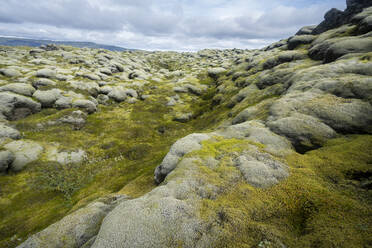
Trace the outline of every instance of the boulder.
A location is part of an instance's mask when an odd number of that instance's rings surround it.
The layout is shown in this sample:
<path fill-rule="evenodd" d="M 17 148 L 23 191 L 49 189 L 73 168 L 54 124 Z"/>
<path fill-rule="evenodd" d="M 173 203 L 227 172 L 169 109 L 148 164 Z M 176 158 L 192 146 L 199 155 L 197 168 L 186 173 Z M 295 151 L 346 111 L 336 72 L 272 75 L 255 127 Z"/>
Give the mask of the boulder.
<path fill-rule="evenodd" d="M 337 42 L 334 43 L 330 45 L 328 49 L 326 50 L 324 58 L 324 62 L 327 63 L 331 62 L 344 55 L 352 53 L 365 53 L 372 52 L 372 37 L 368 37 L 364 38 L 351 38 Z"/>
<path fill-rule="evenodd" d="M 127 98 L 127 93 L 126 95 L 125 90 L 116 88 L 115 89 L 111 91 L 108 95 L 108 96 L 117 102 L 121 102 L 126 100 Z"/>
<path fill-rule="evenodd" d="M 196 245 L 201 229 L 200 222 L 196 217 L 196 207 L 183 201 L 170 196 L 166 197 L 153 194 L 152 196 L 128 201 L 120 204 L 111 212 L 105 218 L 92 248 L 101 248 L 114 247 L 118 248 L 133 247 L 149 248 L 176 247 L 178 242 L 183 244 L 182 247 L 205 247 Z"/>
<path fill-rule="evenodd" d="M 17 130 L 4 124 L 5 123 L 0 122 L 0 139 L 3 138 L 20 139 L 21 137 L 20 132 Z"/>
<path fill-rule="evenodd" d="M 309 79 L 308 81 L 298 81 L 291 86 L 290 89 L 291 91 L 296 90 L 300 91 L 304 91 L 310 88 L 314 90 L 319 89 L 324 92 L 332 94 L 339 97 L 346 98 L 352 98 L 361 99 L 372 102 L 372 79 L 371 77 L 354 74 L 343 74 L 339 77 L 321 78 L 316 78 L 313 80 Z"/>
<path fill-rule="evenodd" d="M 309 44 L 315 40 L 316 36 L 312 35 L 296 35 L 288 40 L 288 49 L 292 50 L 299 46 L 299 45 L 308 44 Z"/>
<path fill-rule="evenodd" d="M 199 231 L 201 231 L 200 223 L 195 216 L 195 206 L 188 204 L 184 201 L 176 199 L 171 196 L 165 198 L 159 190 L 148 197 L 127 201 L 120 204 L 111 212 L 106 216 L 92 248 L 117 247 L 117 248 L 132 247 L 154 248 L 167 247 L 177 247 L 177 241 L 182 240 L 183 247 L 197 247 L 196 242 Z M 171 231 L 176 229 L 177 232 Z"/>
<path fill-rule="evenodd" d="M 45 78 L 54 78 L 56 75 L 56 71 L 52 69 L 44 68 L 45 69 L 41 69 L 36 72 L 36 76 L 38 77 Z"/>
<path fill-rule="evenodd" d="M 16 248 L 49 247 L 81 247 L 85 244 L 97 234 L 103 219 L 106 215 L 116 204 L 124 199 L 123 197 L 117 197 L 109 205 L 102 202 L 95 202 L 70 214 L 43 230 L 33 235 Z"/>
<path fill-rule="evenodd" d="M 44 91 L 38 90 L 33 94 L 33 97 L 39 101 L 41 103 L 42 107 L 48 108 L 49 107 L 53 107 L 54 103 L 62 96 L 61 93 L 62 93 L 61 90 L 57 89 L 51 89 L 53 90 L 48 90 Z"/>
<path fill-rule="evenodd" d="M 156 168 L 155 173 L 155 180 L 157 184 L 161 183 L 170 172 L 176 168 L 177 164 L 182 157 L 188 153 L 195 150 L 199 150 L 201 147 L 201 142 L 210 138 L 210 136 L 206 134 L 201 134 L 195 133 L 187 136 L 181 139 L 174 143 L 160 165 Z"/>
<path fill-rule="evenodd" d="M 129 79 L 138 79 L 145 80 L 149 78 L 149 75 L 145 72 L 141 70 L 135 70 L 131 72 L 130 72 L 128 76 Z"/>
<path fill-rule="evenodd" d="M 99 94 L 97 97 L 97 100 L 99 104 L 107 105 L 109 100 L 109 97 L 107 95 L 103 94 Z"/>
<path fill-rule="evenodd" d="M 55 86 L 56 84 L 57 83 L 49 79 L 45 78 L 40 78 L 38 79 L 31 84 L 36 88 L 39 88 L 43 86 Z"/>
<path fill-rule="evenodd" d="M 83 77 L 91 80 L 96 81 L 101 80 L 101 77 L 96 74 L 92 73 L 84 75 L 83 76 Z"/>
<path fill-rule="evenodd" d="M 23 169 L 26 165 L 38 159 L 43 150 L 43 147 L 37 143 L 33 141 L 29 140 L 21 140 L 17 141 L 13 141 L 4 145 L 4 148 L 8 150 L 14 154 L 15 158 L 12 164 L 11 165 L 10 170 L 15 171 L 19 171 Z"/>
<path fill-rule="evenodd" d="M 283 97 L 275 102 L 270 108 L 270 114 L 269 121 L 274 121 L 282 118 L 291 116 L 295 113 L 299 113 L 312 116 L 318 119 L 336 131 L 343 133 L 369 133 L 372 129 L 372 107 L 370 103 L 357 99 L 346 99 L 334 96 L 334 95 L 327 94 L 315 89 L 311 91 L 301 92 L 295 91 L 288 93 Z"/>
<path fill-rule="evenodd" d="M 21 76 L 21 74 L 18 70 L 10 68 L 1 68 L 0 70 L 0 74 L 7 77 L 16 77 Z"/>
<path fill-rule="evenodd" d="M 257 76 L 256 86 L 260 89 L 264 89 L 270 86 L 277 84 L 284 84 L 287 89 L 287 85 L 288 81 L 293 74 L 294 70 L 292 68 L 284 69 L 277 69 L 273 68 L 275 69 L 264 71 Z"/>
<path fill-rule="evenodd" d="M 81 108 L 85 110 L 89 114 L 93 113 L 97 111 L 97 106 L 92 101 L 83 99 L 72 100 L 72 107 L 77 108 Z"/>
<path fill-rule="evenodd" d="M 110 66 L 112 67 L 110 68 L 112 73 L 123 72 L 124 72 L 124 68 L 123 65 L 122 65 L 118 62 L 111 62 Z"/>
<path fill-rule="evenodd" d="M 64 109 L 71 108 L 72 106 L 72 104 L 73 98 L 68 96 L 63 96 L 62 94 L 62 96 L 58 98 L 59 99 L 55 101 L 55 107 L 58 109 Z"/>
<path fill-rule="evenodd" d="M 309 56 L 313 59 L 318 60 L 322 60 L 327 63 L 332 62 L 338 58 L 344 55 L 352 53 L 366 53 L 372 51 L 372 37 L 364 37 L 366 38 L 358 37 L 348 37 L 346 38 L 339 38 L 329 39 L 319 43 L 312 47 L 309 51 Z"/>
<path fill-rule="evenodd" d="M 300 112 L 311 115 L 318 118 L 338 132 L 345 133 L 372 133 L 372 106 L 370 103 L 357 99 L 345 99 L 330 95 L 325 95 L 306 102 L 300 107 Z"/>
<path fill-rule="evenodd" d="M 108 76 L 111 76 L 112 74 L 112 73 L 111 69 L 107 68 L 101 68 L 100 71 L 100 73 L 102 73 Z"/>
<path fill-rule="evenodd" d="M 136 90 L 132 89 L 126 89 L 125 91 L 126 95 L 130 97 L 137 98 L 138 96 L 138 94 Z"/>
<path fill-rule="evenodd" d="M 106 85 L 104 86 L 99 88 L 99 93 L 107 95 L 108 94 L 113 90 L 113 87 Z"/>
<path fill-rule="evenodd" d="M 0 92 L 3 91 L 7 91 L 15 93 L 20 95 L 29 96 L 33 96 L 31 95 L 35 92 L 35 88 L 28 84 L 24 83 L 12 83 L 0 87 Z"/>
<path fill-rule="evenodd" d="M 315 149 L 321 146 L 329 139 L 336 137 L 336 132 L 330 127 L 323 123 L 319 120 L 311 116 L 299 114 L 295 114 L 292 116 L 283 118 L 276 121 L 270 122 L 267 123 L 268 127 L 274 132 L 289 139 L 298 152 L 303 153 L 309 150 Z"/>
<path fill-rule="evenodd" d="M 216 79 L 228 71 L 226 69 L 221 67 L 216 67 L 218 68 L 212 68 L 208 69 L 208 75 L 213 78 Z"/>
<path fill-rule="evenodd" d="M 121 87 L 122 86 L 116 86 L 118 87 L 113 87 L 111 91 L 108 94 L 108 96 L 118 102 L 126 101 L 127 97 L 132 97 L 136 98 L 138 97 L 138 93 L 133 89 L 129 89 Z"/>
<path fill-rule="evenodd" d="M 33 113 L 39 112 L 41 109 L 41 104 L 36 102 L 30 98 L 9 92 L 0 92 L 0 113 L 6 117 L 10 120 L 15 120 L 23 118 Z"/>

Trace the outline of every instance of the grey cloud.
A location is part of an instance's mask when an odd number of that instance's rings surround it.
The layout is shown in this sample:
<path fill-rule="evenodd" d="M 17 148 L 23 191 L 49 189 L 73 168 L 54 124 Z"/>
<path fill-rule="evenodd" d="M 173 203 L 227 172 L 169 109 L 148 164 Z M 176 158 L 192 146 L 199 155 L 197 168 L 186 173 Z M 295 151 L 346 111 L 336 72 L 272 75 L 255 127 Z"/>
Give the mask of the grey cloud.
<path fill-rule="evenodd" d="M 17 24 L 29 23 L 42 24 L 65 28 L 72 28 L 89 30 L 112 31 L 118 31 L 125 27 L 134 31 L 154 35 L 172 32 L 175 27 L 182 16 L 182 7 L 178 4 L 166 4 L 166 8 L 162 8 L 154 3 L 154 1 L 141 1 L 127 0 L 123 1 L 107 0 L 98 1 L 80 0 L 76 1 L 70 0 L 51 1 L 47 0 L 41 0 L 37 1 L 29 0 L 19 1 L 7 0 L 3 0 L 0 10 L 0 23 L 19 23 Z"/>
<path fill-rule="evenodd" d="M 199 49 L 199 47 L 242 47 L 247 48 L 265 45 L 270 41 L 286 37 L 294 33 L 302 26 L 320 22 L 325 11 L 334 4 L 333 0 L 326 0 L 321 3 L 310 5 L 301 0 L 297 1 L 257 0 L 248 1 L 244 0 L 199 0 L 159 0 L 155 1 L 147 0 L 27 0 L 20 1 L 13 0 L 2 0 L 0 11 L 0 35 L 10 35 L 57 39 L 75 39 L 120 45 L 129 47 L 147 49 Z M 295 6 L 295 2 L 302 5 Z"/>
<path fill-rule="evenodd" d="M 31 1 L 27 0 L 21 1 L 16 1 L 6 0 L 2 3 L 2 7 L 0 10 L 0 14 L 2 17 L 2 22 L 15 23 L 31 23 L 53 25 L 59 27 L 73 27 L 81 29 L 114 29 L 116 24 L 115 20 L 117 13 L 110 11 L 106 11 L 104 12 L 94 7 L 87 1 Z M 116 27 L 118 30 L 120 27 Z"/>

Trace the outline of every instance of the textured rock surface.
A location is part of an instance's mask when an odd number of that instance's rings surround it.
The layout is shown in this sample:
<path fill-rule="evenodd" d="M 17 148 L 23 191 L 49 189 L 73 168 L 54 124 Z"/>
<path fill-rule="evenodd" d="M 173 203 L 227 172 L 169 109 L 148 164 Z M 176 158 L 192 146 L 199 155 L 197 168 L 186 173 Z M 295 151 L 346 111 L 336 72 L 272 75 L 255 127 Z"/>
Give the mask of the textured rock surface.
<path fill-rule="evenodd" d="M 16 94 L 8 92 L 0 92 L 0 113 L 8 119 L 12 120 L 22 118 L 36 112 L 40 111 L 41 107 L 40 103 L 36 102 L 30 98 Z"/>
<path fill-rule="evenodd" d="M 22 95 L 27 96 L 32 96 L 32 95 L 35 91 L 35 90 L 31 85 L 22 83 L 11 83 L 13 84 L 9 84 L 0 87 L 0 91 L 7 91 Z"/>
<path fill-rule="evenodd" d="M 126 197 L 120 196 L 108 205 L 102 202 L 95 202 L 69 215 L 40 232 L 32 236 L 19 246 L 19 248 L 42 247 L 81 247 L 93 237 L 97 234 L 101 221 L 111 208 Z"/>
<path fill-rule="evenodd" d="M 255 153 L 251 153 L 253 154 L 243 155 L 238 157 L 235 162 L 237 166 L 243 175 L 246 181 L 250 184 L 256 187 L 261 187 L 263 188 L 272 186 L 276 184 L 281 180 L 285 179 L 289 174 L 287 168 L 287 166 L 282 163 L 277 161 L 267 154 Z"/>
<path fill-rule="evenodd" d="M 277 120 L 278 121 L 269 122 L 268 125 L 274 132 L 280 135 L 285 136 L 289 139 L 296 148 L 300 152 L 313 149 L 321 145 L 328 139 L 336 137 L 336 132 L 330 127 L 326 125 L 319 120 L 311 116 L 295 114 L 295 115 Z"/>
<path fill-rule="evenodd" d="M 4 138 L 5 137 L 13 139 L 19 139 L 21 136 L 19 132 L 19 131 L 2 123 L 0 123 L 0 138 Z"/>
<path fill-rule="evenodd" d="M 161 164 L 156 168 L 155 173 L 155 181 L 160 184 L 164 179 L 167 174 L 168 174 L 174 169 L 181 158 L 188 153 L 201 148 L 200 141 L 206 140 L 210 138 L 210 136 L 206 134 L 191 134 L 179 140 L 174 144 L 172 146 L 169 152 L 163 160 Z"/>
<path fill-rule="evenodd" d="M 17 141 L 13 141 L 5 145 L 4 147 L 8 150 L 14 154 L 15 158 L 10 168 L 11 170 L 15 171 L 19 171 L 23 169 L 27 164 L 34 161 L 38 159 L 39 156 L 43 150 L 43 147 L 41 146 L 37 143 L 32 141 L 26 140 L 21 140 Z"/>
<path fill-rule="evenodd" d="M 46 68 L 45 69 L 41 69 L 36 72 L 36 76 L 38 77 L 45 78 L 52 78 L 56 76 L 56 74 L 55 70 L 50 69 Z"/>
<path fill-rule="evenodd" d="M 55 102 L 61 97 L 61 91 L 58 89 L 51 89 L 53 90 L 48 90 L 44 91 L 38 90 L 33 94 L 33 97 L 39 101 L 41 103 L 42 107 L 52 107 Z"/>

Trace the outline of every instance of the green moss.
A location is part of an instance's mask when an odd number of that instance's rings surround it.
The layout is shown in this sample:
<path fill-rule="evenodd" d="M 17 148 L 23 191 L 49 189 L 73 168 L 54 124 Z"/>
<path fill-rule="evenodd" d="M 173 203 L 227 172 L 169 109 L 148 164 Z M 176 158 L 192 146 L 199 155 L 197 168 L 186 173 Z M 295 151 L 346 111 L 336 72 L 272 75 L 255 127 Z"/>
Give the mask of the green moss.
<path fill-rule="evenodd" d="M 142 89 L 144 93 L 149 92 L 153 97 L 133 104 L 123 103 L 106 106 L 100 105 L 98 112 L 88 115 L 86 125 L 77 131 L 70 124 L 47 124 L 69 114 L 76 109 L 57 110 L 53 109 L 44 109 L 40 112 L 18 121 L 12 122 L 22 134 L 24 138 L 39 141 L 45 146 L 52 143 L 59 143 L 58 149 L 69 151 L 82 148 L 87 154 L 87 160 L 71 170 L 66 167 L 55 166 L 45 161 L 45 156 L 40 160 L 28 165 L 24 170 L 18 173 L 0 177 L 0 247 L 14 247 L 30 235 L 41 230 L 64 216 L 68 213 L 84 206 L 98 198 L 111 194 L 120 193 L 127 194 L 132 197 L 137 197 L 150 191 L 155 187 L 153 176 L 154 169 L 159 165 L 173 143 L 178 139 L 201 129 L 207 129 L 216 124 L 224 118 L 219 109 L 213 112 L 216 119 L 206 123 L 205 119 L 212 115 L 206 111 L 188 123 L 180 123 L 172 121 L 172 109 L 166 106 L 166 97 L 174 94 L 172 90 L 158 83 L 160 87 L 153 89 L 147 86 Z M 201 98 L 185 98 L 184 101 L 203 107 L 210 106 L 214 92 L 212 88 Z M 203 82 L 209 84 L 208 79 Z"/>
<path fill-rule="evenodd" d="M 151 94 L 150 98 L 133 104 L 123 103 L 100 106 L 97 112 L 88 116 L 86 125 L 77 131 L 69 124 L 46 124 L 70 113 L 76 109 L 61 110 L 45 109 L 22 120 L 12 122 L 26 139 L 36 140 L 46 147 L 56 141 L 60 150 L 84 149 L 89 159 L 78 165 L 61 167 L 47 162 L 45 153 L 40 160 L 30 164 L 21 172 L 0 176 L 0 247 L 14 247 L 29 236 L 74 211 L 101 197 L 116 194 L 125 194 L 136 198 L 155 188 L 153 177 L 154 168 L 159 165 L 171 146 L 177 139 L 194 132 L 208 132 L 223 124 L 247 107 L 256 106 L 260 108 L 255 119 L 266 120 L 271 100 L 277 99 L 283 90 L 283 86 L 278 84 L 256 92 L 232 108 L 227 107 L 230 100 L 246 83 L 255 84 L 267 58 L 261 57 L 259 65 L 247 71 L 247 62 L 235 67 L 231 72 L 245 71 L 234 83 L 232 73 L 227 73 L 214 80 L 203 71 L 196 78 L 189 78 L 193 83 L 205 85 L 209 88 L 201 97 L 180 94 L 185 105 L 167 108 L 168 97 L 174 96 L 172 79 L 156 82 L 152 80 L 138 91 L 142 94 Z M 203 148 L 186 156 L 198 156 L 202 160 L 211 157 L 218 158 L 219 165 L 208 167 L 200 162 L 198 177 L 222 190 L 216 200 L 213 189 L 206 193 L 211 196 L 203 200 L 200 212 L 201 217 L 220 233 L 220 238 L 213 246 L 218 247 L 259 247 L 263 242 L 275 247 L 282 247 L 281 242 L 290 247 L 368 247 L 372 242 L 367 235 L 372 232 L 370 215 L 371 195 L 365 188 L 371 174 L 371 135 L 345 137 L 329 141 L 322 148 L 303 155 L 293 154 L 286 159 L 291 169 L 291 177 L 270 189 L 255 189 L 240 179 L 240 172 L 232 163 L 233 157 L 247 149 L 264 149 L 263 145 L 242 140 L 217 137 L 203 142 Z M 147 57 L 155 70 L 165 68 L 171 71 L 182 69 L 188 74 L 194 74 L 190 63 L 170 53 L 162 59 L 158 57 Z M 282 65 L 278 68 L 291 68 L 295 71 L 312 66 L 321 62 L 308 59 Z M 193 119 L 186 123 L 171 121 L 176 112 L 193 112 Z M 52 54 L 51 58 L 67 69 L 77 67 L 63 62 L 62 58 Z M 213 101 L 219 85 L 224 87 L 219 104 Z M 60 89 L 72 90 L 71 86 L 65 82 L 57 82 Z M 371 56 L 367 54 L 359 59 L 363 62 L 369 62 Z M 122 58 L 129 58 L 137 54 L 122 53 Z M 182 246 L 178 239 L 170 242 L 175 246 Z M 117 79 L 107 79 L 114 84 L 124 82 Z M 20 62 L 27 63 L 30 58 L 26 56 Z M 41 65 L 29 68 L 33 70 L 45 67 Z M 86 91 L 73 90 L 88 96 Z M 79 76 L 74 80 L 87 81 Z M 79 52 L 75 47 L 67 50 Z M 301 47 L 304 53 L 308 47 Z M 83 65 L 87 70 L 89 65 Z"/>
<path fill-rule="evenodd" d="M 371 243 L 370 234 L 372 230 L 371 224 L 370 207 L 372 198 L 370 192 L 361 188 L 359 182 L 354 182 L 350 177 L 350 170 L 364 173 L 370 170 L 372 136 L 353 136 L 332 140 L 322 148 L 303 155 L 293 154 L 288 157 L 287 161 L 291 169 L 291 174 L 288 179 L 271 188 L 265 189 L 256 189 L 242 181 L 238 182 L 215 200 L 208 199 L 204 201 L 200 212 L 201 217 L 211 222 L 221 233 L 221 237 L 214 247 L 255 247 L 263 240 L 267 240 L 275 247 L 281 247 L 282 242 L 289 247 L 366 247 Z"/>
<path fill-rule="evenodd" d="M 226 139 L 220 136 L 216 136 L 211 139 L 202 142 L 202 149 L 192 152 L 188 153 L 185 157 L 200 157 L 204 158 L 211 157 L 215 158 L 220 157 L 224 155 L 236 152 L 240 152 L 244 150 L 249 148 L 249 146 L 253 145 L 259 148 L 263 149 L 264 145 L 249 140 L 231 139 Z"/>

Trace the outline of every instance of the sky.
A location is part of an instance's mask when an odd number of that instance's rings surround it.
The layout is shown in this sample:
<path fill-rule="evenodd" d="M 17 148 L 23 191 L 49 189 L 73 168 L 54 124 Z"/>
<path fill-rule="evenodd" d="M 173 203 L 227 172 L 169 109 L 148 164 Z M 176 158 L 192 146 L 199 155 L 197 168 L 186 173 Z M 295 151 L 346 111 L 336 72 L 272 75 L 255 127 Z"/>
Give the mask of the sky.
<path fill-rule="evenodd" d="M 116 45 L 123 47 L 150 50 L 195 51 L 206 48 L 239 48 L 246 49 L 261 48 L 271 43 L 295 34 L 303 26 L 317 24 L 321 22 L 326 11 L 334 7 L 342 10 L 346 8 L 345 0 L 151 0 L 20 0 L 1 0 L 0 15 L 0 36 L 12 36 L 30 38 L 77 41 L 90 41 L 103 44 Z"/>

